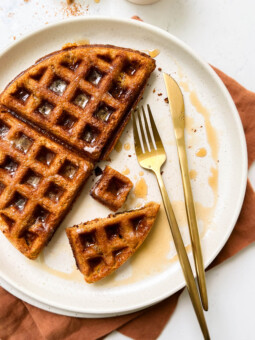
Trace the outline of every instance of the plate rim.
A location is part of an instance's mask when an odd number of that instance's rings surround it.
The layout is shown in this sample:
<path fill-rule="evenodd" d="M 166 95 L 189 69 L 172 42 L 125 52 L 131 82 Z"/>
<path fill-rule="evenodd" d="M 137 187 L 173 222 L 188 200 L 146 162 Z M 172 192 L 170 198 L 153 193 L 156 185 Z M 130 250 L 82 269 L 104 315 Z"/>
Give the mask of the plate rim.
<path fill-rule="evenodd" d="M 70 18 L 52 23 L 46 26 L 44 25 L 35 30 L 14 42 L 9 44 L 0 51 L 0 58 L 17 45 L 22 44 L 25 40 L 29 39 L 43 31 L 51 30 L 52 28 L 68 24 L 73 22 L 94 21 L 102 21 L 109 23 L 129 24 L 158 34 L 172 41 L 189 55 L 195 59 L 198 63 L 212 78 L 216 82 L 225 98 L 231 108 L 233 118 L 238 129 L 238 136 L 242 152 L 241 170 L 242 174 L 239 196 L 236 204 L 238 207 L 232 216 L 230 226 L 228 231 L 225 235 L 225 237 L 212 254 L 210 258 L 205 264 L 205 268 L 207 268 L 224 246 L 233 230 L 241 210 L 246 190 L 248 171 L 248 165 L 247 148 L 245 136 L 242 123 L 237 109 L 231 96 L 223 82 L 209 64 L 203 60 L 200 56 L 195 53 L 191 47 L 178 38 L 166 31 L 156 26 L 133 19 L 117 18 L 106 16 L 92 16 L 86 17 Z M 185 281 L 182 282 L 172 290 L 159 295 L 155 298 L 140 304 L 125 308 L 126 307 L 118 308 L 112 312 L 106 311 L 100 311 L 100 313 L 91 312 L 87 312 L 75 310 L 68 306 L 62 307 L 55 303 L 52 306 L 48 301 L 41 297 L 36 296 L 32 293 L 28 294 L 20 290 L 20 288 L 11 282 L 0 274 L 0 284 L 3 279 L 8 291 L 8 285 L 14 288 L 17 297 L 31 304 L 30 298 L 35 301 L 33 305 L 37 307 L 36 302 L 40 303 L 40 307 L 46 310 L 50 310 L 43 307 L 42 304 L 49 307 L 52 312 L 64 315 L 71 315 L 81 317 L 85 317 L 77 314 L 82 314 L 86 317 L 98 317 L 103 316 L 127 314 L 147 307 L 157 303 L 172 295 L 185 286 Z"/>

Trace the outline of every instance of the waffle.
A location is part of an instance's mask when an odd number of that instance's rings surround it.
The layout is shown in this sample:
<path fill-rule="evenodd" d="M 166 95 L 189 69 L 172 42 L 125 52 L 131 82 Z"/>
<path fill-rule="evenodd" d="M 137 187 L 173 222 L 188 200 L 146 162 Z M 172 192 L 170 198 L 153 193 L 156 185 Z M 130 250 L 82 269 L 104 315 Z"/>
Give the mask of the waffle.
<path fill-rule="evenodd" d="M 109 166 L 106 166 L 99 180 L 91 190 L 90 193 L 92 197 L 101 203 L 108 207 L 113 211 L 120 209 L 126 200 L 129 193 L 133 186 L 133 183 L 125 176 L 117 171 L 113 169 Z"/>
<path fill-rule="evenodd" d="M 68 211 L 78 192 L 92 170 L 92 164 L 32 128 L 12 115 L 6 110 L 1 107 L 0 112 L 0 229 L 13 245 L 22 253 L 30 259 L 35 259 L 49 240 Z"/>
<path fill-rule="evenodd" d="M 159 203 L 151 202 L 140 209 L 108 216 L 107 218 L 98 219 L 65 229 L 73 251 L 76 262 L 79 269 L 88 283 L 93 283 L 105 277 L 121 266 L 125 262 L 130 258 L 141 245 L 147 236 L 152 227 L 159 209 Z"/>
<path fill-rule="evenodd" d="M 87 45 L 85 46 L 71 47 L 51 54 L 37 61 L 35 65 L 23 72 L 8 85 L 1 95 L 0 102 L 7 107 L 44 130 L 49 132 L 92 160 L 106 159 L 114 146 L 130 117 L 131 110 L 137 103 L 141 97 L 147 81 L 155 66 L 155 61 L 147 55 L 133 50 L 107 45 Z"/>

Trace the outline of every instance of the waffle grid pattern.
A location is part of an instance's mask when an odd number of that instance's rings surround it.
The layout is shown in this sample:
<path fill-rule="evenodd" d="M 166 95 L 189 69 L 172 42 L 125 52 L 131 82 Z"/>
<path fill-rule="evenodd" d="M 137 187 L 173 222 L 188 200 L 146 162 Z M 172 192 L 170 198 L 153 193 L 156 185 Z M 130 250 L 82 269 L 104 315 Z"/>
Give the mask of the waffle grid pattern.
<path fill-rule="evenodd" d="M 155 67 L 153 60 L 147 56 L 127 50 L 95 47 L 79 48 L 54 54 L 36 65 L 16 79 L 4 92 L 1 98 L 3 104 L 12 110 L 63 140 L 85 154 L 93 160 L 98 160 L 103 150 L 107 145 L 116 128 L 121 122 L 131 107 L 143 87 L 149 75 Z"/>
<path fill-rule="evenodd" d="M 79 189 L 91 172 L 92 167 L 90 163 L 49 139 L 14 117 L 8 111 L 0 110 L 0 117 L 0 228 L 8 239 L 23 253 L 30 258 L 35 258 L 51 237 L 70 206 Z"/>
<path fill-rule="evenodd" d="M 74 47 L 55 52 L 37 61 L 34 65 L 17 76 L 6 88 L 0 96 L 0 154 L 0 228 L 13 245 L 29 258 L 34 259 L 50 239 L 56 229 L 70 208 L 71 204 L 92 170 L 95 162 L 109 154 L 128 121 L 133 107 L 140 98 L 148 78 L 155 67 L 154 60 L 139 52 L 112 46 L 91 45 Z"/>
<path fill-rule="evenodd" d="M 99 219 L 66 229 L 67 234 L 76 260 L 77 265 L 88 283 L 96 282 L 106 276 L 119 267 L 134 253 L 143 242 L 147 236 L 155 220 L 159 208 L 159 204 L 151 202 L 144 207 L 137 210 L 111 215 L 107 218 Z"/>
<path fill-rule="evenodd" d="M 122 207 L 126 200 L 129 193 L 133 186 L 133 184 L 128 177 L 125 176 L 109 166 L 106 166 L 104 170 L 102 175 L 99 180 L 91 190 L 90 193 L 93 198 L 110 208 L 111 210 L 116 211 Z"/>

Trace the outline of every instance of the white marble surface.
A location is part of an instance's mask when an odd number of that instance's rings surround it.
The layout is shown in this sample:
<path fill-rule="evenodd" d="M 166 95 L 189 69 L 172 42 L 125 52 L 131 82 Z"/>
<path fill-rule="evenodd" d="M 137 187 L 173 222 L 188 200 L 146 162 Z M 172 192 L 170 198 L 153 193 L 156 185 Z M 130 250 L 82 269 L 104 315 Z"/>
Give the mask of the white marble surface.
<path fill-rule="evenodd" d="M 154 5 L 142 6 L 135 5 L 125 0 L 101 0 L 98 4 L 91 0 L 77 1 L 79 13 L 85 16 L 98 15 L 128 18 L 134 15 L 138 15 L 145 21 L 162 28 L 186 42 L 205 60 L 221 69 L 234 78 L 250 90 L 255 91 L 254 75 L 255 71 L 255 46 L 254 42 L 255 28 L 254 14 L 255 10 L 255 4 L 253 0 L 216 0 L 212 1 L 192 0 L 161 0 Z M 212 339 L 217 340 L 255 340 L 255 320 L 254 315 L 255 295 L 254 291 L 255 281 L 255 268 L 254 264 L 255 252 L 255 245 L 253 244 L 233 258 L 207 273 L 207 279 L 210 309 L 206 316 Z M 25 34 L 45 25 L 72 16 L 71 10 L 66 10 L 65 1 L 53 0 L 28 0 L 0 0 L 0 50 L 4 49 L 11 43 Z M 191 306 L 187 292 L 180 297 L 177 309 L 159 338 L 161 340 L 173 339 L 184 340 L 188 339 L 192 340 L 202 339 L 202 337 Z M 106 338 L 111 340 L 128 339 L 117 332 L 115 332 Z M 249 174 L 255 188 L 255 164 Z"/>

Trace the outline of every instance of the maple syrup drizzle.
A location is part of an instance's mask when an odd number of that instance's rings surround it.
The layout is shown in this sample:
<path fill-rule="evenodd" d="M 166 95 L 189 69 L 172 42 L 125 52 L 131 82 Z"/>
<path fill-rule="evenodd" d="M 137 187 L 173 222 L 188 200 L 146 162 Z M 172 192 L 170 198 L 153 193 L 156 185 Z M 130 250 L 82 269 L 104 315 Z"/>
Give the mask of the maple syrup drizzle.
<path fill-rule="evenodd" d="M 145 199 L 147 197 L 148 189 L 146 182 L 145 182 L 144 178 L 140 178 L 142 179 L 139 179 L 136 183 L 133 191 L 135 196 L 137 197 L 135 198 L 141 198 Z"/>
<path fill-rule="evenodd" d="M 125 175 L 129 175 L 130 173 L 130 169 L 126 166 L 125 170 L 122 171 L 122 174 Z"/>
<path fill-rule="evenodd" d="M 189 175 L 191 180 L 195 180 L 197 176 L 197 171 L 193 169 L 189 171 Z"/>
<path fill-rule="evenodd" d="M 207 154 L 207 152 L 205 148 L 201 148 L 196 152 L 196 156 L 202 158 L 206 156 Z"/>
<path fill-rule="evenodd" d="M 208 179 L 208 183 L 212 190 L 214 195 L 214 204 L 212 208 L 214 209 L 216 205 L 217 201 L 218 185 L 218 169 L 217 165 L 218 163 L 219 143 L 216 128 L 213 127 L 210 120 L 210 114 L 209 110 L 205 107 L 199 99 L 197 93 L 193 90 L 188 82 L 184 80 L 184 76 L 180 67 L 178 67 L 178 75 L 181 80 L 179 83 L 183 89 L 189 96 L 191 103 L 196 110 L 204 119 L 204 125 L 206 133 L 208 144 L 210 148 L 212 157 L 214 161 L 215 166 L 211 168 L 211 175 Z M 191 135 L 192 130 L 190 125 L 194 124 L 194 120 L 188 118 L 186 127 L 188 126 L 187 132 Z M 207 154 L 207 150 L 203 151 L 204 147 L 198 151 L 197 157 L 203 157 Z M 193 143 L 194 139 L 196 134 L 193 133 Z"/>
<path fill-rule="evenodd" d="M 214 204 L 215 206 L 217 201 L 217 197 L 216 193 L 218 192 L 218 169 L 214 168 L 216 167 L 211 167 L 211 175 L 208 179 L 208 183 L 214 193 Z"/>
<path fill-rule="evenodd" d="M 130 144 L 131 143 L 125 143 L 124 145 L 124 149 L 127 151 L 129 151 L 131 147 Z"/>
<path fill-rule="evenodd" d="M 170 260 L 168 259 L 168 255 L 170 251 L 170 246 L 172 238 L 166 215 L 163 206 L 161 206 L 156 220 L 154 225 L 148 236 L 142 245 L 131 258 L 128 263 L 129 267 L 128 273 L 122 278 L 120 274 L 122 268 L 121 268 L 111 275 L 105 280 L 101 284 L 105 287 L 112 287 L 121 286 L 134 283 L 149 275 L 157 273 L 164 270 L 170 264 Z"/>
<path fill-rule="evenodd" d="M 83 276 L 78 269 L 77 269 L 75 265 L 70 273 L 68 273 L 58 270 L 52 268 L 48 265 L 47 264 L 43 252 L 38 256 L 37 260 L 32 262 L 32 266 L 33 265 L 37 267 L 47 273 L 62 279 L 70 281 L 76 281 L 84 283 L 84 279 Z"/>
<path fill-rule="evenodd" d="M 144 277 L 162 271 L 170 264 L 177 260 L 170 230 L 164 209 L 161 203 L 160 211 L 154 226 L 144 243 L 132 257 L 130 260 L 130 273 L 124 278 L 118 277 L 119 270 L 100 282 L 95 285 L 102 285 L 106 287 L 120 286 L 133 283 L 139 281 Z M 197 94 L 189 89 L 189 83 L 181 82 L 183 89 L 189 93 L 191 102 L 196 109 L 204 118 L 207 137 L 213 159 L 217 163 L 218 153 L 218 142 L 216 129 L 211 125 L 209 112 L 202 104 L 199 100 Z M 205 234 L 208 223 L 212 219 L 217 199 L 218 183 L 218 169 L 215 167 L 211 167 L 211 175 L 208 179 L 208 183 L 214 193 L 215 201 L 213 206 L 209 207 L 205 207 L 200 203 L 195 201 L 195 207 L 198 221 L 202 223 L 203 227 L 200 233 L 201 237 Z M 44 269 L 51 274 L 67 280 L 71 280 L 84 282 L 82 275 L 76 268 L 70 273 L 66 273 L 50 268 L 45 262 L 44 258 L 40 255 L 37 265 L 43 266 Z M 172 203 L 179 226 L 186 227 L 187 223 L 185 209 L 185 203 L 182 201 L 173 201 Z M 144 178 L 140 178 L 137 182 L 134 189 L 134 197 L 139 198 L 146 198 L 148 189 Z M 194 180 L 197 176 L 196 170 L 190 170 L 190 178 Z M 194 121 L 191 117 L 187 117 L 188 125 L 192 125 Z M 191 245 L 187 243 L 186 247 L 187 251 L 191 251 Z M 116 148 L 121 151 L 122 145 Z M 141 203 L 137 203 L 136 207 L 140 206 Z M 172 250 L 174 255 L 170 256 Z M 141 171 L 138 175 L 142 176 Z"/>
<path fill-rule="evenodd" d="M 151 58 L 155 58 L 156 57 L 160 54 L 160 50 L 158 49 L 155 49 L 151 50 L 144 50 L 142 51 L 150 55 Z"/>
<path fill-rule="evenodd" d="M 90 40 L 88 39 L 81 39 L 79 40 L 78 40 L 74 42 L 67 43 L 62 46 L 62 49 L 66 49 L 68 48 L 75 47 L 83 45 L 90 45 Z"/>

